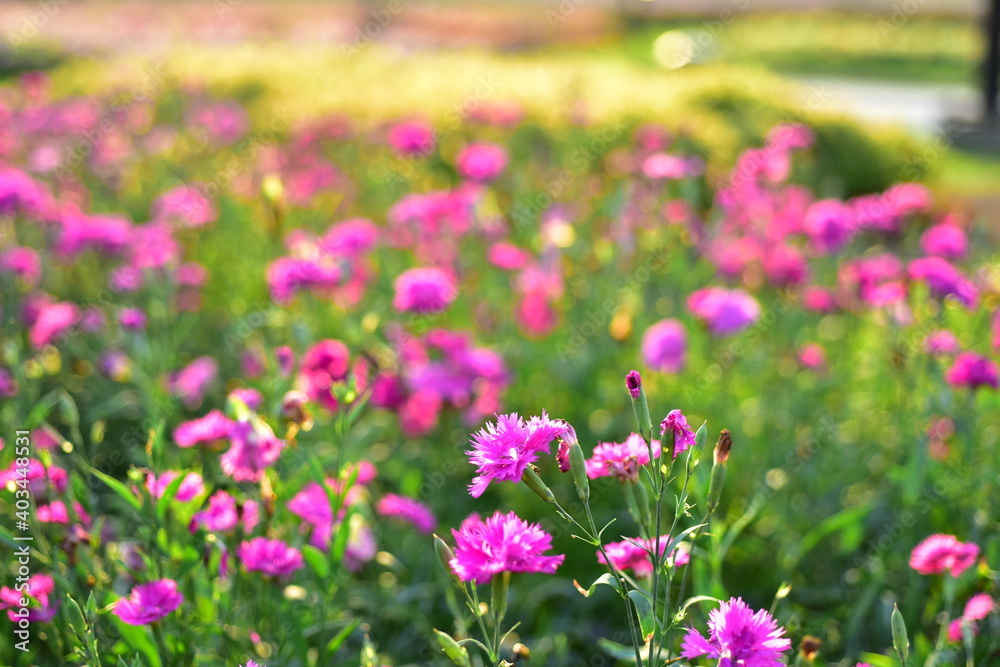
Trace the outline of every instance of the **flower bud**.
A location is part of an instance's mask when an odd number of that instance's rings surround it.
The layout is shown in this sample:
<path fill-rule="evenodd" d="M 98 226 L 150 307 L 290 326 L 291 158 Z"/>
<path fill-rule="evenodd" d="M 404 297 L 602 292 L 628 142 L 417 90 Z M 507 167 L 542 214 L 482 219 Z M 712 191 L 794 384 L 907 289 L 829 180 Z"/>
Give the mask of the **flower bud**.
<path fill-rule="evenodd" d="M 626 385 L 630 393 L 630 395 L 633 400 L 639 398 L 642 392 L 642 381 L 641 376 L 638 371 L 632 370 L 626 376 Z"/>
<path fill-rule="evenodd" d="M 632 402 L 633 410 L 637 424 L 638 432 L 647 442 L 651 442 L 652 438 L 652 425 L 647 400 L 642 385 L 641 375 L 638 372 L 633 370 L 626 375 L 626 386 L 629 392 Z"/>
<path fill-rule="evenodd" d="M 301 391 L 291 390 L 286 393 L 282 401 L 282 415 L 291 423 L 299 426 L 301 430 L 306 431 L 311 430 L 313 423 L 313 417 L 307 406 L 309 400 L 307 395 Z"/>
<path fill-rule="evenodd" d="M 809 635 L 805 635 L 800 642 L 799 649 L 802 659 L 810 663 L 813 662 L 823 642 L 819 638 Z"/>
<path fill-rule="evenodd" d="M 516 643 L 512 648 L 513 655 L 516 663 L 519 659 L 530 660 L 531 654 L 530 649 L 522 643 Z"/>
<path fill-rule="evenodd" d="M 723 429 L 721 432 L 713 453 L 714 465 L 724 464 L 727 462 L 732 445 L 731 435 L 729 429 Z"/>
<path fill-rule="evenodd" d="M 555 505 L 556 501 L 553 493 L 545 484 L 538 475 L 537 468 L 533 465 L 529 464 L 522 475 L 522 481 L 533 491 L 546 502 Z"/>

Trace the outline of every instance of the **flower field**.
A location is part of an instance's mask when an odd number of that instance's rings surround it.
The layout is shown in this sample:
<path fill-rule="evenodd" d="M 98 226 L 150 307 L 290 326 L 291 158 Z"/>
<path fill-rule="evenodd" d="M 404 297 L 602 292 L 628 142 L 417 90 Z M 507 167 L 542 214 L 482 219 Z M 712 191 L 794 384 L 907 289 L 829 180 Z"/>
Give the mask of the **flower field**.
<path fill-rule="evenodd" d="M 792 100 L 773 76 L 707 69 L 661 79 L 618 65 L 509 62 L 497 80 L 484 75 L 498 56 L 400 61 L 372 48 L 342 67 L 317 55 L 315 76 L 274 55 L 266 76 L 238 48 L 213 72 L 214 49 L 191 49 L 164 66 L 72 62 L 50 74 L 29 71 L 0 86 L 0 422 L 1 664 L 110 666 L 545 665 L 1000 665 L 1000 456 L 1000 265 L 996 225 L 932 186 L 933 160 L 919 143 L 891 130 L 871 130 Z"/>

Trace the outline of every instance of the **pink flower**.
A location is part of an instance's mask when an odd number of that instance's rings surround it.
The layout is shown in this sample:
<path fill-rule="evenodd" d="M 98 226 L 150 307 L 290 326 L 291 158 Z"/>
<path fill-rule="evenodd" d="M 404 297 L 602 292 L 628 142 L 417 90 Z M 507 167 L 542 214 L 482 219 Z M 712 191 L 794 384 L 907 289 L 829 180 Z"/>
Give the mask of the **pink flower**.
<path fill-rule="evenodd" d="M 971 625 L 974 634 L 978 632 L 978 621 L 987 617 L 993 610 L 995 606 L 993 599 L 989 594 L 983 593 L 974 596 L 967 601 L 964 611 L 961 617 L 949 624 L 948 631 L 948 639 L 952 642 L 962 642 L 962 630 L 964 625 Z"/>
<path fill-rule="evenodd" d="M 79 313 L 77 307 L 70 303 L 41 304 L 29 331 L 29 340 L 32 346 L 37 349 L 54 342 L 69 330 L 78 320 Z"/>
<path fill-rule="evenodd" d="M 543 410 L 541 417 L 532 417 L 527 422 L 515 413 L 498 416 L 496 423 L 489 423 L 472 437 L 473 449 L 466 452 L 479 473 L 469 487 L 472 497 L 480 497 L 492 481 L 519 481 L 527 466 L 536 460 L 540 452 L 550 452 L 552 441 L 568 431 L 568 425 L 560 420 L 551 420 Z"/>
<path fill-rule="evenodd" d="M 486 143 L 468 145 L 459 154 L 456 161 L 459 173 L 463 178 L 474 181 L 483 182 L 491 181 L 498 177 L 507 165 L 508 161 L 507 151 L 499 145 Z"/>
<path fill-rule="evenodd" d="M 984 385 L 996 389 L 1000 386 L 1000 381 L 997 364 L 985 357 L 972 352 L 964 352 L 957 357 L 954 363 L 945 374 L 945 378 L 950 385 L 957 387 L 967 387 L 973 390 Z"/>
<path fill-rule="evenodd" d="M 476 515 L 472 515 L 463 522 L 459 530 L 452 531 L 456 541 L 454 556 L 449 563 L 453 572 L 463 581 L 472 581 L 478 584 L 488 583 L 494 575 L 503 572 L 535 572 L 554 573 L 565 559 L 565 555 L 543 556 L 544 552 L 551 548 L 552 537 L 536 524 L 530 524 L 512 513 L 506 514 L 498 512 L 484 522 Z"/>
<path fill-rule="evenodd" d="M 806 213 L 803 223 L 805 231 L 809 234 L 813 247 L 823 254 L 830 254 L 839 250 L 849 242 L 855 233 L 856 221 L 854 212 L 851 207 L 835 199 L 828 199 L 813 203 Z"/>
<path fill-rule="evenodd" d="M 654 370 L 666 373 L 677 373 L 683 370 L 685 365 L 686 336 L 683 324 L 676 319 L 665 319 L 649 327 L 643 335 L 641 347 L 644 363 Z"/>
<path fill-rule="evenodd" d="M 718 336 L 730 334 L 740 330 L 754 322 L 760 316 L 760 307 L 756 300 L 742 289 L 727 289 L 719 287 L 709 287 L 697 291 L 688 296 L 687 305 L 689 310 L 708 325 L 712 334 Z"/>
<path fill-rule="evenodd" d="M 948 223 L 941 223 L 927 229 L 921 237 L 920 242 L 922 251 L 929 256 L 938 256 L 950 260 L 960 260 L 966 256 L 968 244 L 965 233 L 956 225 Z"/>
<path fill-rule="evenodd" d="M 286 443 L 277 438 L 270 427 L 257 417 L 247 421 L 236 422 L 229 434 L 231 442 L 230 448 L 220 459 L 222 471 L 237 481 L 245 481 L 256 482 L 260 480 L 266 468 L 277 461 Z"/>
<path fill-rule="evenodd" d="M 279 577 L 289 575 L 303 567 L 303 560 L 301 552 L 279 540 L 258 537 L 249 541 L 245 541 L 237 548 L 237 557 L 248 571 L 259 571 L 266 576 Z"/>
<path fill-rule="evenodd" d="M 208 500 L 208 508 L 194 514 L 191 527 L 192 533 L 196 527 L 201 527 L 211 532 L 227 532 L 235 529 L 239 521 L 239 515 L 236 500 L 226 492 L 221 490 L 215 492 Z"/>
<path fill-rule="evenodd" d="M 173 396 L 181 398 L 187 407 L 192 408 L 196 407 L 201 403 L 203 394 L 215 379 L 218 373 L 218 363 L 212 358 L 205 355 L 196 359 L 182 369 L 171 374 L 168 383 L 168 389 Z"/>
<path fill-rule="evenodd" d="M 350 351 L 343 342 L 333 339 L 325 339 L 317 343 L 307 350 L 301 361 L 300 368 L 300 382 L 303 390 L 310 398 L 329 410 L 337 410 L 338 401 L 332 396 L 331 389 L 334 383 L 346 379 L 350 365 Z"/>
<path fill-rule="evenodd" d="M 786 664 L 782 654 L 791 648 L 790 640 L 782 637 L 784 632 L 766 610 L 753 611 L 739 598 L 732 598 L 710 613 L 708 623 L 711 635 L 707 640 L 693 628 L 689 629 L 683 640 L 681 654 L 686 658 L 691 659 L 704 655 L 720 660 L 719 665 L 747 667 L 781 667 Z"/>
<path fill-rule="evenodd" d="M 679 409 L 674 409 L 661 421 L 661 438 L 666 439 L 668 432 L 672 432 L 674 440 L 673 457 L 675 458 L 682 453 L 695 444 L 695 434 L 689 426 L 686 418 Z"/>
<path fill-rule="evenodd" d="M 432 267 L 410 269 L 399 275 L 395 282 L 395 296 L 392 304 L 397 311 L 430 314 L 442 312 L 457 298 L 457 287 L 450 277 L 441 269 Z"/>
<path fill-rule="evenodd" d="M 376 503 L 376 511 L 383 516 L 400 518 L 411 523 L 421 531 L 428 534 L 433 532 L 437 522 L 435 516 L 427 506 L 414 499 L 393 494 L 387 494 Z"/>
<path fill-rule="evenodd" d="M 489 261 L 494 265 L 505 270 L 517 270 L 525 267 L 529 260 L 529 254 L 524 250 L 512 244 L 505 242 L 499 242 L 491 245 L 488 255 Z"/>
<path fill-rule="evenodd" d="M 202 417 L 179 424 L 173 432 L 174 440 L 179 447 L 186 448 L 201 444 L 211 444 L 219 442 L 228 437 L 235 423 L 224 415 L 221 411 L 216 409 L 211 411 Z"/>
<path fill-rule="evenodd" d="M 213 202 L 204 195 L 199 188 L 189 185 L 181 185 L 158 196 L 153 203 L 152 209 L 153 219 L 157 221 L 171 221 L 188 228 L 201 227 L 217 219 L 218 212 Z"/>
<path fill-rule="evenodd" d="M 639 478 L 639 467 L 650 463 L 649 449 L 645 441 L 639 434 L 631 433 L 624 443 L 599 443 L 594 449 L 592 458 L 586 461 L 586 474 L 592 479 L 608 476 L 612 476 L 624 482 L 637 482 Z"/>
<path fill-rule="evenodd" d="M 703 165 L 696 159 L 688 158 L 663 152 L 651 154 L 644 161 L 641 168 L 644 177 L 654 180 L 678 180 L 690 175 L 696 175 L 703 171 Z"/>
<path fill-rule="evenodd" d="M 179 607 L 184 601 L 183 595 L 179 592 L 177 582 L 171 579 L 163 579 L 135 586 L 127 598 L 122 598 L 114 605 L 113 613 L 128 625 L 147 625 L 155 622 L 163 618 Z"/>
<path fill-rule="evenodd" d="M 946 260 L 939 257 L 926 257 L 914 260 L 909 264 L 908 271 L 910 278 L 924 282 L 934 297 L 942 299 L 948 296 L 953 296 L 968 309 L 973 309 L 978 302 L 979 294 L 978 290 L 974 284 L 962 275 L 963 274 Z"/>
<path fill-rule="evenodd" d="M 131 331 L 140 331 L 145 329 L 147 321 L 146 315 L 141 309 L 133 308 L 125 308 L 119 315 L 119 322 L 123 329 Z"/>
<path fill-rule="evenodd" d="M 955 355 L 960 350 L 960 346 L 956 337 L 951 331 L 945 330 L 941 330 L 929 333 L 924 340 L 924 351 L 936 357 Z"/>
<path fill-rule="evenodd" d="M 391 128 L 388 135 L 388 143 L 399 155 L 424 156 L 432 152 L 435 146 L 434 130 L 428 123 L 418 120 L 413 120 L 400 123 Z"/>
<path fill-rule="evenodd" d="M 803 367 L 810 369 L 820 368 L 825 364 L 826 358 L 824 348 L 818 344 L 812 343 L 801 347 L 798 352 L 798 360 Z"/>
<path fill-rule="evenodd" d="M 826 313 L 830 313 L 836 311 L 838 306 L 835 296 L 831 291 L 825 288 L 813 286 L 806 289 L 803 294 L 803 306 L 807 309 L 815 312 Z"/>
<path fill-rule="evenodd" d="M 15 276 L 27 286 L 35 286 L 41 277 L 41 264 L 37 253 L 33 249 L 24 247 L 11 247 L 0 253 L 0 273 L 9 273 Z"/>
<path fill-rule="evenodd" d="M 946 534 L 935 534 L 925 539 L 912 551 L 909 563 L 911 567 L 921 574 L 927 575 L 940 574 L 950 570 L 952 576 L 957 577 L 974 563 L 979 553 L 979 547 L 974 543 L 960 543 L 955 536 Z"/>
<path fill-rule="evenodd" d="M 5 587 L 0 588 L 0 609 L 8 609 L 8 617 L 14 624 L 23 618 L 32 623 L 48 623 L 55 617 L 59 606 L 59 599 L 53 596 L 55 586 L 53 578 L 49 575 L 40 573 L 30 576 L 25 583 L 26 588 L 21 590 Z M 21 602 L 22 596 L 29 599 L 28 613 L 26 617 L 19 617 L 16 611 L 22 607 Z"/>
<path fill-rule="evenodd" d="M 620 570 L 632 569 L 636 577 L 646 577 L 652 575 L 654 568 L 654 563 L 651 555 L 656 549 L 656 539 L 631 538 L 618 542 L 608 543 L 604 548 L 613 565 Z M 671 557 L 666 560 L 666 565 L 679 567 L 687 564 L 690 559 L 690 547 L 685 542 L 676 547 Z M 661 556 L 671 540 L 670 535 L 662 535 L 659 540 L 659 549 Z M 596 557 L 600 563 L 606 563 L 604 556 L 599 550 Z"/>
<path fill-rule="evenodd" d="M 205 491 L 202 475 L 192 472 L 186 474 L 177 490 L 174 500 L 181 502 L 190 501 Z M 167 471 L 159 475 L 151 472 L 147 474 L 146 486 L 152 497 L 159 499 L 179 474 L 175 471 Z"/>

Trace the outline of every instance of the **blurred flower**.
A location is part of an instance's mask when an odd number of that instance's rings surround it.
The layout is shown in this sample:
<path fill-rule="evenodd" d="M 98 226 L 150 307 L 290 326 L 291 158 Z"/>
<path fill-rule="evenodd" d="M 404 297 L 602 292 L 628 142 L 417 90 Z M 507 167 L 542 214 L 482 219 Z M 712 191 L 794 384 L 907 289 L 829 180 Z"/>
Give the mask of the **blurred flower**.
<path fill-rule="evenodd" d="M 965 234 L 959 226 L 945 222 L 928 228 L 920 238 L 921 248 L 926 255 L 933 256 L 938 256 L 948 260 L 960 260 L 966 255 L 968 243 Z"/>
<path fill-rule="evenodd" d="M 218 372 L 218 364 L 212 357 L 202 356 L 193 361 L 185 367 L 171 374 L 168 381 L 168 389 L 173 396 L 181 398 L 187 408 L 192 409 L 200 405 L 204 393 L 212 382 L 216 379 Z"/>
<path fill-rule="evenodd" d="M 986 593 L 980 593 L 970 598 L 967 602 L 961 617 L 951 622 L 948 628 L 948 640 L 956 643 L 962 641 L 962 629 L 964 625 L 971 625 L 974 634 L 978 633 L 978 621 L 987 617 L 995 609 L 995 604 L 991 596 Z"/>
<path fill-rule="evenodd" d="M 547 556 L 541 555 L 551 547 L 551 536 L 535 524 L 530 524 L 512 513 L 506 514 L 498 512 L 484 522 L 476 515 L 472 515 L 463 522 L 459 530 L 452 531 L 456 541 L 454 556 L 450 563 L 452 571 L 463 581 L 472 581 L 478 584 L 488 583 L 494 575 L 503 572 L 537 572 L 554 573 L 564 559 L 564 555 Z"/>
<path fill-rule="evenodd" d="M 182 423 L 176 427 L 173 433 L 173 438 L 177 445 L 184 448 L 202 444 L 211 444 L 227 439 L 235 423 L 223 414 L 219 409 L 211 411 L 202 417 Z"/>
<path fill-rule="evenodd" d="M 831 291 L 825 288 L 812 286 L 806 289 L 803 294 L 803 305 L 806 309 L 821 313 L 830 313 L 836 311 L 838 306 L 835 296 Z"/>
<path fill-rule="evenodd" d="M 791 648 L 790 640 L 782 637 L 784 629 L 777 626 L 776 622 L 766 610 L 753 611 L 739 598 L 733 598 L 710 612 L 709 621 L 710 636 L 707 640 L 693 628 L 689 629 L 683 640 L 681 654 L 686 658 L 690 659 L 705 655 L 720 660 L 720 665 L 739 665 L 743 667 L 779 667 L 786 664 L 781 654 Z"/>
<path fill-rule="evenodd" d="M 686 334 L 682 323 L 674 319 L 665 319 L 649 327 L 643 335 L 641 347 L 645 364 L 654 370 L 666 373 L 677 373 L 683 370 L 685 365 L 686 339 Z"/>
<path fill-rule="evenodd" d="M 191 472 L 186 474 L 174 497 L 177 502 L 187 502 L 202 494 L 205 490 L 202 476 L 197 473 Z M 160 498 L 170 485 L 178 476 L 178 472 L 169 470 L 159 475 L 152 472 L 148 473 L 146 479 L 146 486 L 154 500 Z"/>
<path fill-rule="evenodd" d="M 24 618 L 30 623 L 48 623 L 55 617 L 59 607 L 59 599 L 53 594 L 55 589 L 54 580 L 50 575 L 39 573 L 29 577 L 26 581 L 22 580 L 24 587 L 18 586 L 14 589 L 5 586 L 0 589 L 0 610 L 6 609 L 8 617 L 12 623 L 17 623 Z M 18 616 L 14 610 L 22 609 L 21 598 L 27 598 L 29 603 L 27 616 Z"/>
<path fill-rule="evenodd" d="M 799 362 L 804 368 L 811 369 L 819 368 L 825 365 L 826 359 L 825 351 L 821 345 L 814 343 L 804 345 L 800 348 L 797 355 Z"/>
<path fill-rule="evenodd" d="M 227 532 L 235 529 L 239 521 L 239 517 L 236 499 L 224 491 L 218 490 L 208 500 L 208 507 L 194 514 L 192 518 L 191 527 L 193 532 L 198 526 L 212 532 Z"/>
<path fill-rule="evenodd" d="M 707 323 L 713 335 L 720 336 L 736 332 L 754 322 L 760 316 L 760 307 L 756 300 L 742 289 L 727 289 L 719 287 L 710 287 L 695 291 L 689 296 L 687 302 L 688 309 L 697 317 Z"/>
<path fill-rule="evenodd" d="M 152 215 L 154 220 L 172 222 L 179 226 L 188 228 L 201 227 L 216 220 L 218 216 L 218 211 L 214 203 L 200 191 L 198 187 L 183 184 L 159 195 L 154 201 L 152 207 Z"/>
<path fill-rule="evenodd" d="M 376 511 L 383 516 L 400 518 L 413 524 L 422 532 L 429 534 L 433 532 L 437 522 L 435 516 L 426 505 L 414 499 L 390 493 L 381 498 L 376 505 Z"/>
<path fill-rule="evenodd" d="M 318 342 L 306 351 L 301 360 L 300 367 L 300 387 L 310 398 L 331 411 L 337 409 L 338 403 L 331 393 L 332 385 L 346 378 L 350 365 L 350 351 L 343 342 L 333 339 L 326 339 Z"/>
<path fill-rule="evenodd" d="M 141 309 L 135 308 L 127 308 L 122 310 L 119 316 L 119 322 L 124 329 L 131 331 L 140 331 L 145 329 L 147 321 L 146 315 Z"/>
<path fill-rule="evenodd" d="M 689 426 L 686 418 L 679 409 L 674 409 L 661 421 L 661 438 L 666 438 L 668 432 L 673 432 L 674 441 L 673 456 L 675 458 L 682 453 L 695 444 L 695 434 Z"/>
<path fill-rule="evenodd" d="M 50 490 L 61 495 L 66 489 L 69 481 L 66 471 L 54 465 L 46 467 L 41 461 L 31 457 L 26 468 L 18 465 L 16 461 L 12 461 L 9 467 L 5 470 L 0 470 L 0 488 L 6 488 L 13 492 L 15 488 L 14 482 L 26 480 L 32 497 L 39 502 L 51 497 Z"/>
<path fill-rule="evenodd" d="M 960 350 L 960 346 L 956 337 L 951 331 L 945 330 L 933 331 L 925 337 L 923 345 L 925 352 L 936 357 L 949 356 L 957 354 Z"/>
<path fill-rule="evenodd" d="M 1000 379 L 998 379 L 998 368 L 996 363 L 985 357 L 972 352 L 964 352 L 957 357 L 954 363 L 945 374 L 945 378 L 950 385 L 958 387 L 967 387 L 973 390 L 984 385 L 995 389 L 1000 388 Z"/>
<path fill-rule="evenodd" d="M 21 247 L 10 247 L 0 253 L 0 273 L 8 273 L 13 275 L 28 287 L 36 285 L 41 277 L 41 264 L 37 252 L 31 248 Z"/>
<path fill-rule="evenodd" d="M 482 143 L 467 146 L 458 155 L 456 161 L 457 169 L 462 177 L 473 181 L 486 182 L 496 179 L 507 165 L 508 157 L 506 149 L 496 144 Z"/>
<path fill-rule="evenodd" d="M 10 398 L 16 396 L 18 392 L 18 383 L 13 377 L 7 369 L 0 367 L 0 398 Z"/>
<path fill-rule="evenodd" d="M 830 254 L 838 251 L 849 242 L 855 233 L 856 223 L 854 211 L 848 206 L 838 200 L 828 199 L 813 203 L 806 213 L 803 225 L 810 238 L 813 247 L 819 252 L 825 254 Z"/>
<path fill-rule="evenodd" d="M 279 540 L 258 537 L 249 541 L 245 541 L 238 547 L 236 555 L 248 571 L 258 571 L 267 576 L 278 577 L 289 575 L 303 567 L 303 560 L 301 552 Z"/>
<path fill-rule="evenodd" d="M 251 388 L 238 388 L 231 391 L 226 399 L 244 404 L 252 411 L 259 411 L 263 403 L 263 398 L 258 390 Z"/>
<path fill-rule="evenodd" d="M 594 479 L 601 477 L 612 476 L 623 482 L 639 482 L 639 467 L 650 463 L 649 449 L 644 439 L 636 433 L 631 433 L 624 443 L 599 443 L 594 449 L 592 458 L 586 461 L 586 473 L 589 478 Z"/>
<path fill-rule="evenodd" d="M 229 436 L 231 443 L 230 447 L 222 456 L 220 460 L 222 471 L 238 482 L 243 481 L 258 482 L 264 474 L 264 470 L 278 459 L 286 443 L 276 437 L 271 428 L 259 418 L 254 417 L 249 420 L 237 422 L 230 431 Z"/>
<path fill-rule="evenodd" d="M 559 420 L 553 420 L 543 411 L 541 417 L 532 417 L 527 422 L 515 413 L 500 416 L 472 437 L 473 450 L 467 450 L 471 463 L 477 466 L 477 474 L 469 488 L 472 497 L 480 497 L 492 481 L 519 481 L 528 465 L 537 459 L 539 452 L 550 452 L 552 441 L 566 432 L 568 425 Z"/>
<path fill-rule="evenodd" d="M 430 314 L 442 312 L 457 296 L 457 287 L 453 280 L 442 270 L 434 267 L 409 269 L 398 276 L 395 282 L 395 294 L 393 305 L 397 311 Z"/>
<path fill-rule="evenodd" d="M 70 303 L 46 303 L 40 305 L 38 310 L 31 319 L 29 334 L 29 340 L 32 346 L 37 349 L 55 342 L 77 322 L 79 314 L 77 307 Z"/>
<path fill-rule="evenodd" d="M 912 568 L 921 574 L 927 575 L 940 574 L 950 570 L 952 576 L 957 577 L 966 569 L 974 563 L 979 553 L 979 547 L 974 543 L 960 543 L 955 536 L 946 534 L 935 534 L 925 539 L 912 551 L 909 563 Z"/>
<path fill-rule="evenodd" d="M 432 127 L 424 121 L 418 120 L 411 120 L 394 125 L 390 130 L 388 136 L 389 145 L 399 154 L 405 156 L 425 156 L 432 152 L 435 146 L 434 131 Z"/>
<path fill-rule="evenodd" d="M 292 372 L 295 360 L 294 352 L 289 346 L 280 346 L 275 349 L 275 354 L 278 364 L 279 374 L 283 377 L 288 377 Z"/>
<path fill-rule="evenodd" d="M 976 286 L 961 274 L 961 272 L 944 259 L 937 257 L 927 257 L 914 260 L 909 264 L 908 271 L 910 277 L 915 280 L 919 280 L 925 283 L 934 297 L 942 299 L 948 296 L 954 296 L 958 301 L 971 310 L 977 304 L 979 295 Z"/>
<path fill-rule="evenodd" d="M 529 260 L 530 256 L 528 252 L 508 242 L 497 242 L 490 246 L 488 253 L 488 260 L 495 266 L 502 269 L 511 271 L 520 269 L 526 266 Z"/>
<path fill-rule="evenodd" d="M 171 579 L 162 579 L 157 581 L 141 584 L 133 588 L 128 597 L 119 599 L 113 609 L 113 613 L 125 623 L 131 625 L 147 625 L 163 618 L 178 608 L 184 601 L 183 595 L 179 592 L 177 582 Z"/>
<path fill-rule="evenodd" d="M 656 549 L 657 538 L 630 538 L 622 541 L 609 543 L 604 548 L 612 564 L 619 570 L 631 569 L 637 577 L 647 577 L 653 573 L 654 565 L 652 554 Z M 690 559 L 690 550 L 688 544 L 680 544 L 674 551 L 671 557 L 665 561 L 667 565 L 679 567 L 687 564 Z M 662 535 L 659 540 L 659 550 L 661 557 L 671 540 L 670 535 Z M 597 560 L 601 563 L 606 563 L 603 553 L 597 551 Z"/>

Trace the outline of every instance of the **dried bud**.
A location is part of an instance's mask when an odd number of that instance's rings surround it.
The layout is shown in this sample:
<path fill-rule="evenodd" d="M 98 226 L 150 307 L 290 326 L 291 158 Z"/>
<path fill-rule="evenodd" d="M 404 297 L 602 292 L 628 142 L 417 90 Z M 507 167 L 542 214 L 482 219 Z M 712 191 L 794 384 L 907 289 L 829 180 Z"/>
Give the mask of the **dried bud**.
<path fill-rule="evenodd" d="M 731 435 L 729 429 L 723 429 L 721 432 L 714 450 L 714 462 L 716 465 L 720 464 L 724 464 L 727 462 L 732 445 Z"/>
<path fill-rule="evenodd" d="M 287 392 L 283 398 L 282 405 L 282 414 L 289 422 L 298 426 L 304 431 L 310 430 L 313 423 L 313 417 L 307 406 L 309 400 L 306 394 L 297 390 L 292 390 Z"/>
<path fill-rule="evenodd" d="M 805 635 L 800 642 L 799 649 L 804 659 L 809 661 L 813 661 L 823 642 L 819 638 L 809 635 Z"/>
<path fill-rule="evenodd" d="M 519 659 L 530 660 L 531 654 L 530 649 L 522 643 L 516 643 L 512 648 L 513 655 L 516 663 Z"/>
<path fill-rule="evenodd" d="M 626 376 L 626 385 L 632 399 L 637 399 L 640 397 L 642 390 L 642 378 L 638 371 L 632 370 Z"/>

